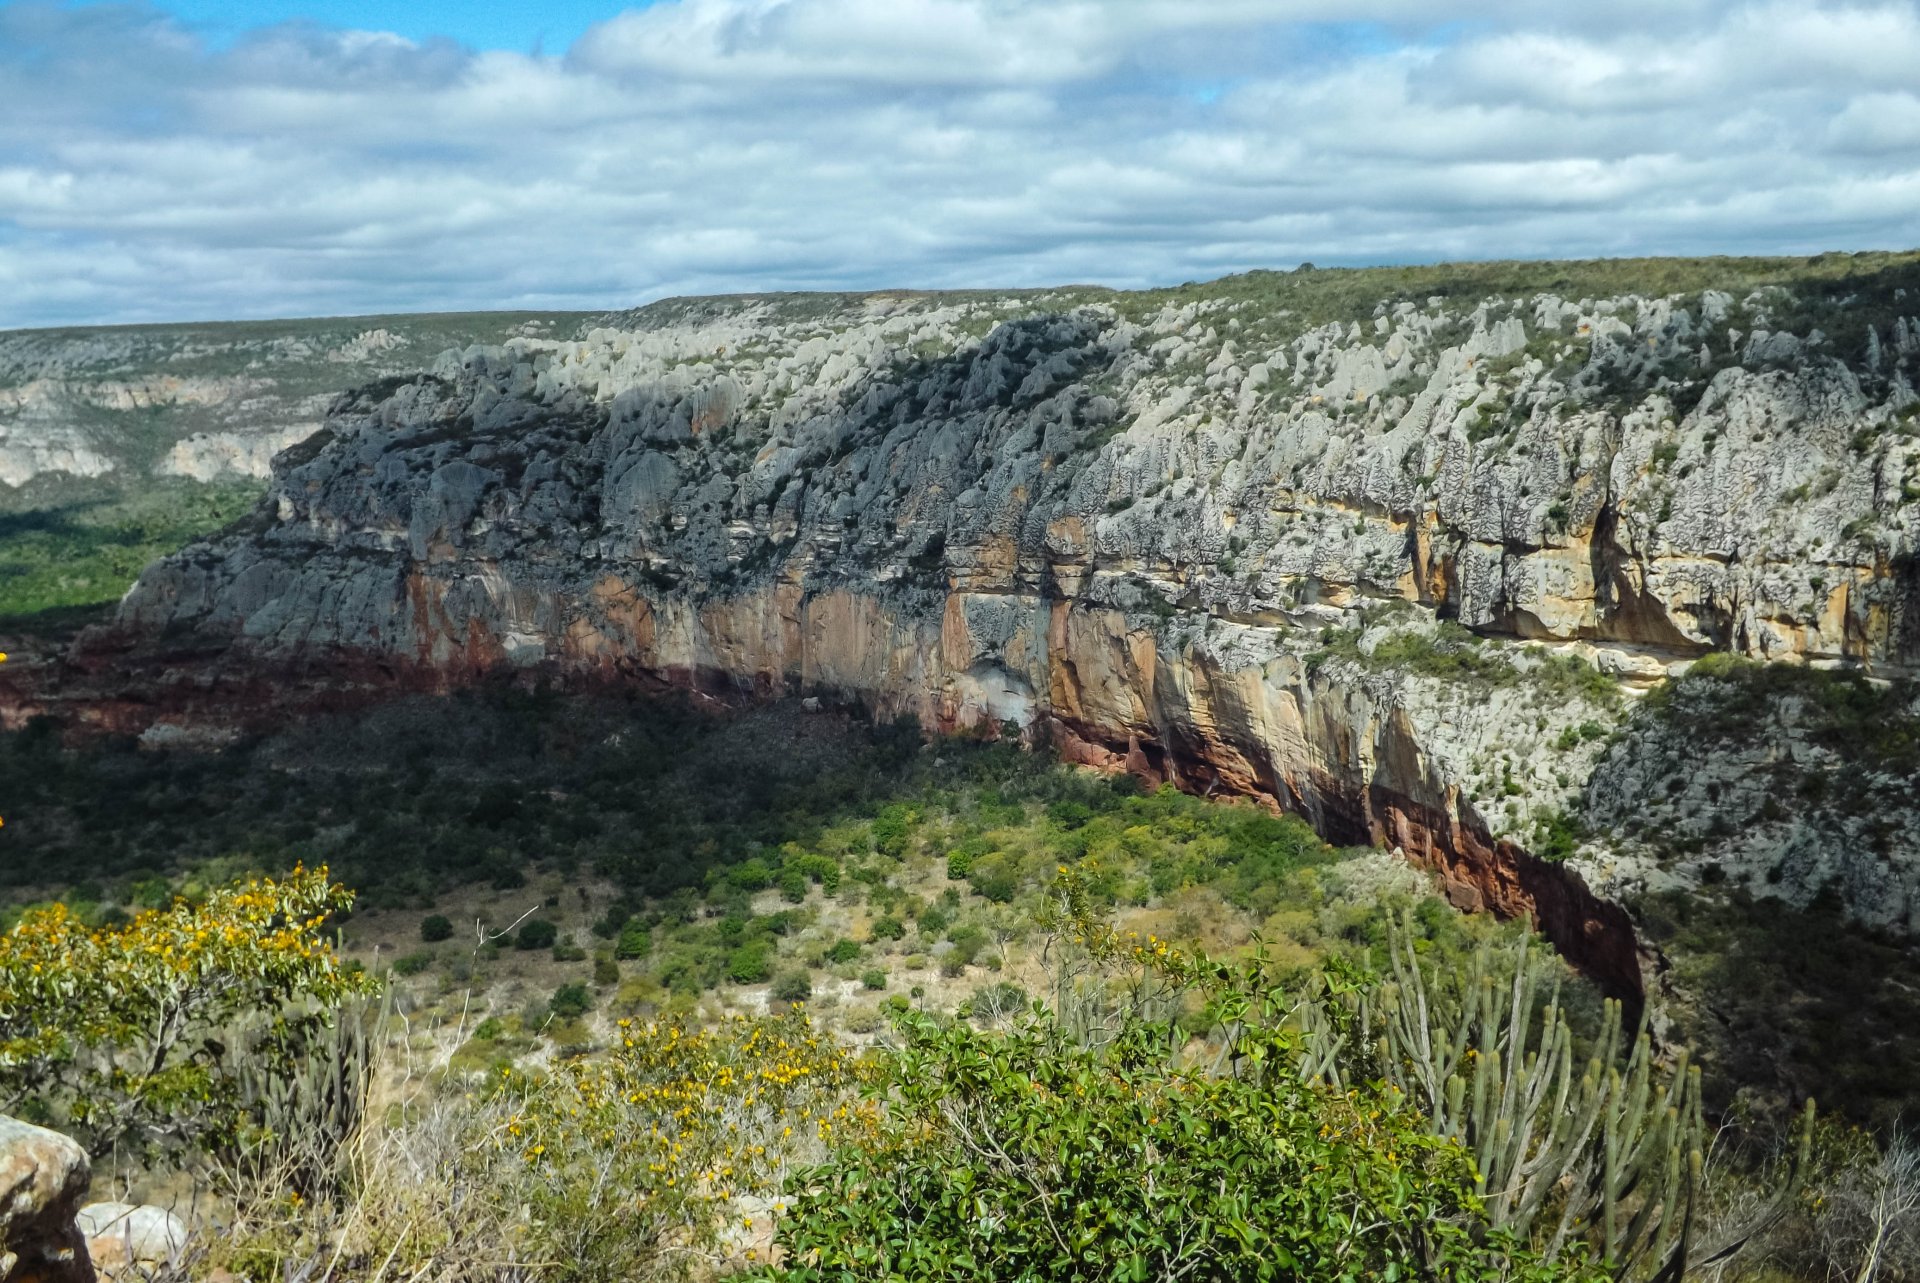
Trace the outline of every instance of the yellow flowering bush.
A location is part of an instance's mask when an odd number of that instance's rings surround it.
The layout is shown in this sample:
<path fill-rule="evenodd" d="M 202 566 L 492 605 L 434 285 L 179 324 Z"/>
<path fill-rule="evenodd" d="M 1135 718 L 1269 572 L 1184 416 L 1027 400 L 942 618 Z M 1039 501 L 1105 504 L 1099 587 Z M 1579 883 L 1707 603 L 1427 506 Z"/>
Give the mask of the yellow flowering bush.
<path fill-rule="evenodd" d="M 46 1120 L 80 1136 L 97 1155 L 122 1146 L 150 1153 L 229 1141 L 243 1122 L 237 1078 L 242 1067 L 258 1070 L 262 1058 L 291 1067 L 312 1030 L 324 1025 L 343 998 L 370 989 L 370 981 L 345 969 L 326 937 L 329 919 L 351 905 L 351 892 L 330 882 L 327 871 L 297 868 L 285 880 L 257 879 L 214 891 L 203 900 L 144 912 L 123 925 L 93 929 L 61 904 L 27 913 L 0 941 L 0 1110 Z"/>
<path fill-rule="evenodd" d="M 619 1042 L 607 1055 L 560 1065 L 550 1075 L 523 1082 L 510 1070 L 501 1075 L 512 1113 L 493 1135 L 500 1156 L 526 1173 L 513 1192 L 525 1202 L 524 1254 L 544 1267 L 543 1275 L 557 1280 L 674 1277 L 750 1251 L 754 1211 L 764 1209 L 795 1166 L 817 1161 L 833 1142 L 871 1130 L 877 1108 L 856 1098 L 869 1071 L 852 1049 L 815 1029 L 804 1013 L 794 1012 L 700 1029 L 622 1021 Z"/>

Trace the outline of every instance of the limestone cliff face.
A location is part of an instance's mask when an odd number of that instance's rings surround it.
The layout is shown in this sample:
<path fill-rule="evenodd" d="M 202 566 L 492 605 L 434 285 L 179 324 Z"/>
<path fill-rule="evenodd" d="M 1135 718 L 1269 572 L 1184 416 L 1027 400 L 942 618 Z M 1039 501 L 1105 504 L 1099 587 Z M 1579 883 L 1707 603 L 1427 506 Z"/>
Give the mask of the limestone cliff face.
<path fill-rule="evenodd" d="M 109 498 L 118 484 L 137 486 L 148 477 L 182 477 L 201 482 L 268 477 L 271 455 L 319 429 L 326 408 L 343 385 L 416 369 L 452 342 L 572 328 L 578 317 L 497 314 L 483 317 L 407 317 L 375 325 L 359 319 L 0 332 L 0 508 L 30 511 L 40 506 L 37 493 L 14 493 L 37 483 L 55 505 Z"/>
<path fill-rule="evenodd" d="M 1790 290 L 1576 299 L 1550 294 L 1372 300 L 1343 314 L 1287 278 L 1248 279 L 1149 297 L 1075 291 L 1000 297 L 882 296 L 677 302 L 605 319 L 572 342 L 523 340 L 447 353 L 428 372 L 340 397 L 319 434 L 278 457 L 267 502 L 249 523 L 153 566 L 76 661 L 107 673 L 126 652 L 217 654 L 224 665 L 377 668 L 436 685 L 515 666 L 610 681 L 638 673 L 757 692 L 829 693 L 945 728 L 1012 725 L 1077 757 L 1197 788 L 1263 795 L 1311 817 L 1333 838 L 1393 841 L 1448 872 L 1458 898 L 1539 913 L 1568 950 L 1626 986 L 1634 961 L 1624 917 L 1521 849 L 1557 809 L 1578 798 L 1612 724 L 1633 692 L 1710 649 L 1903 673 L 1920 658 L 1913 548 L 1920 511 L 1920 290 L 1879 281 L 1871 323 L 1831 339 Z"/>

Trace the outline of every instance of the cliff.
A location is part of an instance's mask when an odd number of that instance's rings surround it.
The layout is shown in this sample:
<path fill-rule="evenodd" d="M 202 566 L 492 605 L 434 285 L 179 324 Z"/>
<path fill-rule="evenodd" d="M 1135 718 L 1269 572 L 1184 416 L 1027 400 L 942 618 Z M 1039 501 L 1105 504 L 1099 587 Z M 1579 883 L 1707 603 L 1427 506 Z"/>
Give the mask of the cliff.
<path fill-rule="evenodd" d="M 451 343 L 570 330 L 580 318 L 565 314 L 504 314 L 346 318 L 331 320 L 0 331 L 0 512 L 30 511 L 54 497 L 98 502 L 108 480 L 136 484 L 178 476 L 200 482 L 233 477 L 266 478 L 272 454 L 320 429 L 329 402 L 343 386 L 418 368 Z"/>
<path fill-rule="evenodd" d="M 1639 693 L 1712 650 L 1901 677 L 1920 659 L 1914 544 L 1920 513 L 1920 255 L 1800 263 L 1580 264 L 1262 274 L 1169 291 L 772 297 L 676 301 L 597 320 L 570 341 L 521 338 L 449 352 L 427 369 L 335 399 L 320 432 L 276 458 L 268 496 L 250 520 L 148 568 L 109 626 L 19 675 L 0 705 L 14 722 L 83 689 L 95 717 L 125 729 L 185 727 L 267 684 L 444 686 L 518 669 L 581 681 L 665 680 L 752 693 L 817 693 L 948 729 L 1015 730 L 1081 759 L 1202 790 L 1255 794 L 1311 817 L 1333 839 L 1393 842 L 1444 871 L 1458 901 L 1537 915 L 1566 952 L 1625 991 L 1639 986 L 1631 925 L 1571 872 L 1528 855 L 1584 790 Z"/>

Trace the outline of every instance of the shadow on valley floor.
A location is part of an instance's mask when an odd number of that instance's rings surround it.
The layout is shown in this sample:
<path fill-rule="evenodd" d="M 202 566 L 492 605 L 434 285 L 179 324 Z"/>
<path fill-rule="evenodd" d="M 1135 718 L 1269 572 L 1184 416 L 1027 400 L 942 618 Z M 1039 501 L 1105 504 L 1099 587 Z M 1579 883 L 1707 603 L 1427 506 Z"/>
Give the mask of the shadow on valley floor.
<path fill-rule="evenodd" d="M 1670 985 L 1680 1023 L 1699 1050 L 1720 1108 L 1740 1086 L 1793 1097 L 1814 1096 L 1822 1105 L 1854 1122 L 1886 1131 L 1907 1122 L 1920 1098 L 1920 954 L 1911 946 L 1847 922 L 1833 902 L 1818 900 L 1805 911 L 1735 891 L 1723 895 L 1670 893 L 1644 900 L 1638 915 L 1648 939 L 1662 950 L 1671 965 Z"/>

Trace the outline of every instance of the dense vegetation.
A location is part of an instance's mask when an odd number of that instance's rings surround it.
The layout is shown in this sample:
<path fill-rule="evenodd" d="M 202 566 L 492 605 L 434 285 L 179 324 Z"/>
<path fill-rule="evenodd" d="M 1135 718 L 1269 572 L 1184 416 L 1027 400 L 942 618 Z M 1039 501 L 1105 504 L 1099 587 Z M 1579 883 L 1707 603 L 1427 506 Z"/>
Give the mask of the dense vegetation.
<path fill-rule="evenodd" d="M 1378 855 L 1329 849 L 1299 821 L 1066 768 L 1000 743 L 922 739 L 917 729 L 780 704 L 714 716 L 673 697 L 588 698 L 500 688 L 328 718 L 212 753 L 62 742 L 48 723 L 0 740 L 10 819 L 1 833 L 23 943 L 63 923 L 104 950 L 225 914 L 220 882 L 246 870 L 328 860 L 370 888 L 343 925 L 349 980 L 362 963 L 384 979 L 392 1020 L 340 1013 L 333 1038 L 210 1037 L 235 1051 L 234 1077 L 194 1081 L 208 1127 L 130 1137 L 119 1153 L 193 1151 L 189 1169 L 234 1208 L 222 1262 L 263 1281 L 338 1252 L 341 1277 L 371 1277 L 382 1261 L 437 1262 L 463 1277 L 640 1278 L 753 1266 L 784 1280 L 880 1278 L 943 1263 L 945 1278 L 1110 1276 L 1114 1251 L 1149 1278 L 1188 1263 L 1199 1277 L 1491 1277 L 1651 1277 L 1691 1216 L 1699 1244 L 1738 1244 L 1748 1264 L 1808 1276 L 1816 1251 L 1852 1261 L 1861 1235 L 1793 1193 L 1803 1178 L 1852 1213 L 1867 1205 L 1879 1152 L 1859 1136 L 1829 1129 L 1810 1168 L 1789 1163 L 1777 1112 L 1710 1146 L 1701 1138 L 1703 1090 L 1615 1027 L 1593 993 L 1504 927 L 1456 915 Z M 405 1106 L 370 1113 L 355 1104 L 383 1056 L 404 1060 Z M 41 1116 L 81 1126 L 73 1089 Z M 1260 1173 L 1225 1203 L 1218 1175 Z M 1690 1153 L 1742 1154 L 1704 1173 Z M 1217 972 L 1194 945 L 1238 961 Z M 1434 1020 L 1434 1042 L 1400 1041 Z M 57 894 L 70 909 L 24 907 Z"/>
<path fill-rule="evenodd" d="M 479 879 L 503 890 L 524 885 L 532 868 L 608 878 L 638 896 L 690 898 L 728 907 L 772 886 L 786 891 L 895 866 L 910 851 L 937 852 L 955 883 L 994 903 L 1008 903 L 1065 857 L 1105 858 L 1108 895 L 1137 903 L 1187 884 L 1208 885 L 1250 910 L 1272 912 L 1278 885 L 1289 871 L 1337 859 L 1303 823 L 1243 807 L 1207 806 L 1172 792 L 1143 798 L 1134 782 L 1044 765 L 1012 745 L 950 740 L 924 750 L 917 725 L 857 726 L 840 713 L 807 714 L 791 703 L 714 719 L 678 697 L 574 698 L 500 687 L 325 719 L 213 753 L 144 750 L 129 742 L 66 747 L 50 721 L 0 739 L 0 764 L 13 793 L 2 877 L 16 886 L 66 892 L 82 901 L 138 899 L 144 887 L 210 864 L 218 877 L 236 863 L 267 868 L 323 861 L 360 890 L 363 907 L 426 907 L 445 888 Z"/>
<path fill-rule="evenodd" d="M 376 1080 L 363 1017 L 338 1004 L 351 980 L 318 934 L 345 895 L 318 875 L 220 890 L 87 937 L 96 956 L 49 954 L 43 940 L 72 930 L 62 909 L 37 910 L 0 943 L 0 987 L 14 1016 L 0 1059 L 0 1088 L 35 1091 L 77 1027 L 102 1055 L 146 1059 L 144 1022 L 112 1014 L 201 994 L 178 1042 L 228 1045 L 213 1079 L 198 1055 L 177 1067 L 194 1085 L 171 1114 L 123 1108 L 151 1085 L 119 1075 L 73 1078 L 63 1117 L 118 1117 L 137 1152 L 180 1163 L 221 1202 L 226 1234 L 202 1239 L 188 1269 L 220 1265 L 262 1282 L 319 1268 L 347 1280 L 426 1274 L 462 1279 L 676 1279 L 746 1271 L 766 1280 L 1202 1278 L 1678 1279 L 1692 1262 L 1851 1263 L 1863 1250 L 1900 1263 L 1905 1246 L 1857 1216 L 1877 1155 L 1856 1138 L 1828 1148 L 1816 1197 L 1800 1200 L 1809 1151 L 1779 1169 L 1706 1170 L 1695 1079 L 1601 1042 L 1572 1109 L 1550 1087 L 1569 1039 L 1558 967 L 1526 944 L 1461 953 L 1408 922 L 1390 936 L 1388 975 L 1348 961 L 1305 976 L 1257 951 L 1232 964 L 1110 928 L 1085 875 L 1070 869 L 1049 883 L 1033 923 L 1048 934 L 1049 998 L 980 1026 L 980 1013 L 902 1012 L 895 1046 L 861 1056 L 795 1011 L 703 1028 L 621 1019 L 601 1054 L 528 1070 L 415 1072 L 416 1046 L 396 1022 L 374 1023 L 373 1044 L 410 1065 L 386 1111 L 367 1109 Z M 332 1021 L 332 1037 L 239 1043 L 219 1019 L 277 1031 L 289 1000 Z M 163 960 L 167 944 L 220 970 L 265 982 L 239 990 Z M 249 1125 L 182 1129 L 179 1120 L 227 1117 Z"/>
<path fill-rule="evenodd" d="M 96 492 L 43 506 L 32 506 L 19 497 L 0 512 L 0 628 L 27 623 L 25 618 L 65 607 L 85 606 L 118 600 L 148 563 L 236 520 L 258 500 L 262 488 L 256 483 L 205 484 L 176 479 L 125 492 Z"/>

